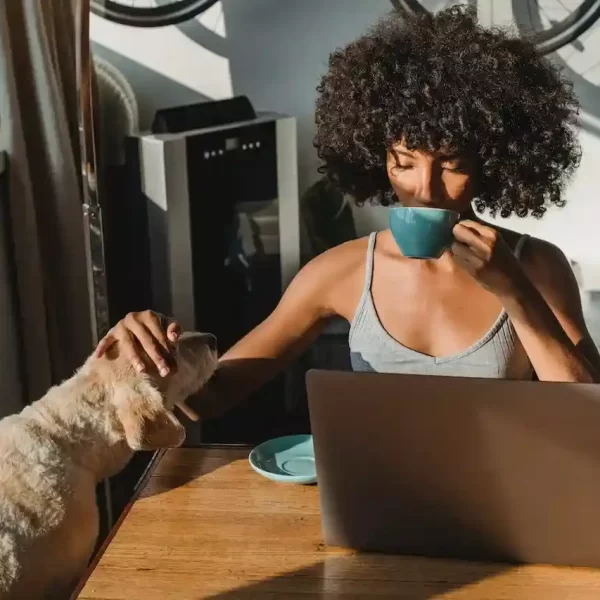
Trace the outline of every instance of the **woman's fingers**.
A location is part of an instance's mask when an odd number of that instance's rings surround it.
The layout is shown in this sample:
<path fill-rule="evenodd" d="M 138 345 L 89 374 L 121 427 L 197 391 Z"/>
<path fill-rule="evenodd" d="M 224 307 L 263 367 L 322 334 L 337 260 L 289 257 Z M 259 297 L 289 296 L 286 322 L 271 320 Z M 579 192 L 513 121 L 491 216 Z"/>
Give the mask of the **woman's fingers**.
<path fill-rule="evenodd" d="M 166 318 L 152 311 L 145 311 L 134 313 L 130 313 L 115 326 L 99 343 L 94 353 L 95 357 L 101 357 L 114 343 L 118 342 L 120 351 L 131 363 L 137 371 L 143 371 L 145 368 L 143 352 L 155 365 L 160 375 L 165 377 L 169 372 L 169 358 L 171 354 L 171 348 L 170 343 L 176 341 L 180 334 L 180 326 L 176 323 L 168 323 Z"/>
<path fill-rule="evenodd" d="M 471 247 L 461 242 L 454 242 L 451 248 L 451 252 L 455 258 L 461 265 L 469 270 L 477 269 L 481 267 L 484 261 L 475 253 L 473 251 Z"/>
<path fill-rule="evenodd" d="M 134 319 L 127 323 L 127 328 L 131 335 L 133 335 L 143 350 L 155 365 L 160 375 L 164 377 L 169 373 L 169 367 L 165 355 L 166 353 L 161 344 L 148 329 L 145 324 Z"/>
<path fill-rule="evenodd" d="M 179 324 L 175 322 L 171 322 L 167 328 L 167 337 L 171 342 L 175 342 L 181 334 L 181 328 Z"/>
<path fill-rule="evenodd" d="M 482 259 L 486 259 L 490 258 L 492 248 L 490 246 L 490 242 L 476 230 L 461 223 L 455 226 L 453 231 L 455 239 L 461 244 L 471 249 L 472 252 Z"/>
<path fill-rule="evenodd" d="M 110 331 L 98 344 L 94 352 L 94 357 L 99 358 L 103 356 L 113 344 L 117 341 Z"/>
<path fill-rule="evenodd" d="M 493 239 L 497 236 L 497 232 L 495 229 L 472 220 L 462 220 L 454 227 L 458 227 L 466 229 L 472 232 L 476 235 L 485 239 Z"/>
<path fill-rule="evenodd" d="M 136 371 L 140 372 L 144 371 L 145 367 L 144 363 L 140 356 L 134 337 L 128 329 L 123 328 L 122 333 L 118 340 L 120 353 L 132 364 Z"/>
<path fill-rule="evenodd" d="M 466 244 L 459 242 L 454 242 L 451 247 L 452 255 L 465 258 L 471 254 L 470 248 Z"/>
<path fill-rule="evenodd" d="M 166 357 L 170 352 L 169 343 L 163 322 L 162 316 L 150 311 L 146 311 L 140 315 L 138 322 L 146 328 L 154 338 L 154 339 L 162 348 Z"/>

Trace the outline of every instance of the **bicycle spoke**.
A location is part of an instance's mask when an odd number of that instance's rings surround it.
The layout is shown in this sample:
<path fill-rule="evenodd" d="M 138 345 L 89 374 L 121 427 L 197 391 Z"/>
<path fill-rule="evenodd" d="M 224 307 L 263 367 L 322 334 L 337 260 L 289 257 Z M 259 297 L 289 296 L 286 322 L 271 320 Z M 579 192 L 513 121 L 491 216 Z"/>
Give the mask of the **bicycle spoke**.
<path fill-rule="evenodd" d="M 569 8 L 561 1 L 563 0 L 557 0 L 557 2 L 564 10 L 567 15 L 573 10 Z"/>
<path fill-rule="evenodd" d="M 542 5 L 541 7 L 538 1 L 539 0 L 535 0 L 535 2 L 539 15 L 545 17 L 545 19 L 550 26 L 550 28 L 553 24 L 554 26 L 555 20 L 550 17 Z M 542 19 L 539 20 L 543 21 Z"/>

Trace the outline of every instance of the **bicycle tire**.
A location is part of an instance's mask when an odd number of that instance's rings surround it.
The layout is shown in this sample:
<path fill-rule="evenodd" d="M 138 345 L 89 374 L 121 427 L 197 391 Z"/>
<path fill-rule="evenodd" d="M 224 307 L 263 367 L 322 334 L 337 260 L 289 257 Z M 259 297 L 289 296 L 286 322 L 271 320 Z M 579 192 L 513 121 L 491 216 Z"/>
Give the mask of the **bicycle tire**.
<path fill-rule="evenodd" d="M 532 42 L 540 54 L 545 55 L 551 53 L 572 42 L 580 36 L 597 22 L 600 18 L 600 0 L 586 0 L 570 14 L 567 18 L 546 30 L 541 31 L 541 20 L 535 22 L 539 29 L 532 28 L 521 32 L 521 37 Z M 433 14 L 417 0 L 390 0 L 395 10 L 414 16 L 429 15 Z M 526 4 L 521 0 L 512 0 L 513 14 L 517 15 L 522 13 Z"/>
<path fill-rule="evenodd" d="M 127 6 L 112 0 L 91 0 L 90 4 L 91 12 L 105 19 L 115 23 L 137 27 L 160 27 L 179 24 L 189 20 L 202 13 L 215 4 L 219 0 L 178 0 L 169 4 L 153 7 L 139 7 Z"/>
<path fill-rule="evenodd" d="M 539 18 L 535 19 L 534 27 L 528 32 L 523 32 L 525 37 L 533 42 L 540 53 L 545 55 L 555 51 L 573 42 L 597 22 L 600 18 L 600 0 L 586 0 L 571 14 L 555 26 L 541 32 L 541 22 Z M 523 0 L 512 0 L 513 14 L 516 16 L 520 14 L 524 6 Z M 524 19 L 517 19 L 517 23 L 524 22 Z M 533 15 L 528 12 L 529 17 Z"/>

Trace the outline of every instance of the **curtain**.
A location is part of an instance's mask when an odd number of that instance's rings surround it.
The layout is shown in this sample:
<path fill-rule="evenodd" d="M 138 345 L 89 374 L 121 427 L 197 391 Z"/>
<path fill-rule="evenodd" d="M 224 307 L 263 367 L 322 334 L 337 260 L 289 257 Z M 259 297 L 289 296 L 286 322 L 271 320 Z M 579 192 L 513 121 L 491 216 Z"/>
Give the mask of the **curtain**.
<path fill-rule="evenodd" d="M 71 376 L 93 348 L 82 215 L 81 171 L 79 153 L 77 76 L 76 71 L 76 0 L 11 0 L 0 3 L 0 149 L 6 148 L 9 168 L 6 225 L 9 236 L 9 257 L 13 262 L 13 290 L 8 294 L 13 298 L 16 320 L 15 339 L 0 341 L 0 348 L 12 347 L 20 350 L 21 402 L 25 404 L 41 397 L 49 386 Z M 10 331 L 0 331 L 0 335 L 10 336 Z M 0 398 L 0 412 L 5 392 Z"/>
<path fill-rule="evenodd" d="M 19 339 L 17 335 L 17 317 L 14 284 L 14 264 L 11 253 L 10 232 L 8 225 L 7 187 L 6 164 L 6 155 L 0 149 L 0 299 L 0 418 L 7 415 L 18 411 L 22 407 L 23 389 L 21 380 Z"/>

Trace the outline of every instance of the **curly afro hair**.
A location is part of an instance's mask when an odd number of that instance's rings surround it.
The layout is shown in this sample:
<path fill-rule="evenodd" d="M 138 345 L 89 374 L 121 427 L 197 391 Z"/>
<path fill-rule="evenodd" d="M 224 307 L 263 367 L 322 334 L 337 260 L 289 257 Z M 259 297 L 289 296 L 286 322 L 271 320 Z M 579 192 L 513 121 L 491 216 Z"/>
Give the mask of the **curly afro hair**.
<path fill-rule="evenodd" d="M 570 85 L 562 77 L 558 69 L 539 55 L 531 44 L 500 29 L 485 29 L 477 23 L 476 12 L 471 8 L 454 6 L 433 16 L 403 18 L 396 14 L 386 17 L 368 33 L 330 56 L 328 70 L 317 89 L 316 117 L 317 131 L 315 142 L 322 165 L 320 170 L 360 205 L 367 201 L 387 206 L 397 201 L 387 177 L 386 151 L 401 140 L 408 148 L 431 152 L 443 149 L 473 159 L 476 167 L 476 210 L 494 215 L 542 216 L 549 204 L 563 205 L 562 193 L 564 185 L 579 163 L 580 153 L 575 126 L 578 104 Z"/>

